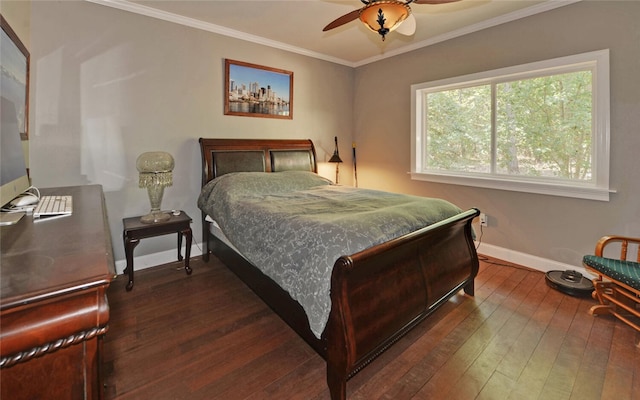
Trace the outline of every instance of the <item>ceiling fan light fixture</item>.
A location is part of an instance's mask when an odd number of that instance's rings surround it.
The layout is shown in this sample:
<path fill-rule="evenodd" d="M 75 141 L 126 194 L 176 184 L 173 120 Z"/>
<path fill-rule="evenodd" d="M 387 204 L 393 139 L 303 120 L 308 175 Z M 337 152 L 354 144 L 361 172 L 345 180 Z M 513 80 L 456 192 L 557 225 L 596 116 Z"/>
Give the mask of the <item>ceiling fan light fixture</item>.
<path fill-rule="evenodd" d="M 359 19 L 371 30 L 381 35 L 383 42 L 387 33 L 396 29 L 410 14 L 411 10 L 407 3 L 395 0 L 382 0 L 370 2 L 367 6 L 360 10 Z"/>

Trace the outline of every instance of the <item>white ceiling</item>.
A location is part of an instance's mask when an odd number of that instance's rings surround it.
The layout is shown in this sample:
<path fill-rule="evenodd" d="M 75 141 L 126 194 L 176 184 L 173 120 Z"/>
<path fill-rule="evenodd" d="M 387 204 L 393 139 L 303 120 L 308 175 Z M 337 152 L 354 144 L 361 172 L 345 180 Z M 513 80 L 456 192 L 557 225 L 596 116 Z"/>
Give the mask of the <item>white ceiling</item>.
<path fill-rule="evenodd" d="M 410 4 L 417 23 L 416 33 L 412 36 L 404 36 L 395 32 L 389 33 L 384 43 L 377 34 L 367 30 L 359 19 L 327 32 L 321 31 L 328 23 L 345 14 L 365 6 L 358 0 L 326 0 L 250 1 L 240 0 L 230 1 L 208 0 L 86 0 L 96 3 L 266 45 L 354 67 L 486 28 L 573 3 L 580 0 L 466 0 L 442 5 Z"/>

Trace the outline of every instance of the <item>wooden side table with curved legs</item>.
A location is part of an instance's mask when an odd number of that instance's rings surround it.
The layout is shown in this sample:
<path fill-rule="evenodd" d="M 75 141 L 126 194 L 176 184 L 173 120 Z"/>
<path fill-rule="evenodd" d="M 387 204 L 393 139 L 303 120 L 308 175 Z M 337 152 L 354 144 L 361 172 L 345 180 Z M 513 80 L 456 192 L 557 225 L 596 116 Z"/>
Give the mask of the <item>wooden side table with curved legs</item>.
<path fill-rule="evenodd" d="M 186 239 L 184 264 L 185 262 L 185 271 L 189 276 L 193 270 L 189 266 L 189 260 L 192 241 L 191 218 L 183 211 L 170 213 L 171 217 L 169 220 L 156 223 L 142 223 L 139 217 L 123 218 L 123 238 L 125 250 L 126 262 L 126 266 L 124 273 L 128 274 L 129 280 L 126 286 L 126 290 L 129 291 L 133 288 L 134 283 L 133 250 L 139 243 L 140 239 L 159 236 L 172 233 L 178 233 L 178 239 L 177 243 L 178 249 L 178 261 L 182 261 L 181 249 L 183 235 Z"/>

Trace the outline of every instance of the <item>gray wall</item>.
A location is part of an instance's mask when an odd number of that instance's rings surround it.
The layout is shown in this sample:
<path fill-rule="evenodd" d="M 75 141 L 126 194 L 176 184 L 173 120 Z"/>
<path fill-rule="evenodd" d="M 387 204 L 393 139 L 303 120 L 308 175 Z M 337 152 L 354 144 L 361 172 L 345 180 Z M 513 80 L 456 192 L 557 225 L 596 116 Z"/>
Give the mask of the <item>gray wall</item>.
<path fill-rule="evenodd" d="M 358 175 L 360 186 L 446 198 L 465 208 L 475 206 L 490 215 L 490 226 L 484 230 L 483 243 L 571 265 L 580 265 L 582 254 L 592 252 L 596 239 L 605 234 L 622 234 L 640 236 L 640 187 L 637 174 L 640 170 L 638 151 L 640 147 L 640 78 L 640 1 L 585 1 L 461 37 L 375 63 L 356 68 L 355 99 L 375 99 L 381 92 L 385 97 L 379 101 L 356 101 L 354 137 L 358 144 Z M 440 79 L 606 48 L 610 48 L 611 120 L 611 155 L 610 184 L 618 193 L 612 194 L 609 202 L 604 202 L 414 181 L 406 174 L 410 169 L 410 84 Z"/>
<path fill-rule="evenodd" d="M 175 157 L 174 184 L 165 190 L 163 209 L 184 209 L 194 220 L 194 238 L 200 240 L 200 215 L 196 202 L 201 184 L 201 162 L 197 138 L 202 137 L 290 138 L 311 138 L 316 145 L 319 161 L 327 161 L 334 149 L 333 136 L 339 136 L 346 155 L 351 145 L 353 68 L 343 66 L 87 2 L 49 2 L 33 1 L 31 7 L 31 121 L 30 158 L 33 182 L 38 187 L 99 184 L 104 188 L 116 259 L 124 259 L 121 218 L 144 214 L 150 209 L 146 190 L 138 188 L 135 160 L 141 152 L 157 150 L 167 151 Z M 293 120 L 223 116 L 224 64 L 226 58 L 294 71 L 294 97 Z M 136 249 L 137 256 L 175 248 L 175 235 L 163 237 L 143 240 Z M 321 165 L 320 173 L 329 178 L 335 178 L 333 168 L 327 163 Z M 350 184 L 350 176 L 344 174 L 342 181 Z"/>

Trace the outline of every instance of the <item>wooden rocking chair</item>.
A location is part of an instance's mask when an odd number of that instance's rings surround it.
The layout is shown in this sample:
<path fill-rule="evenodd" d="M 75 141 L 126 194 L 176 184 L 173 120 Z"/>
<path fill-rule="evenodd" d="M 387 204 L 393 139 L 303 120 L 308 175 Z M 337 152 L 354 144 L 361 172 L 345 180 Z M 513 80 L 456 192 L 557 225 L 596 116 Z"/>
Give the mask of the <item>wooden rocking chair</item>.
<path fill-rule="evenodd" d="M 593 306 L 590 310 L 591 315 L 611 314 L 640 332 L 640 247 L 640 238 L 634 238 L 619 236 L 604 236 L 597 243 L 595 249 L 595 255 L 588 255 L 583 257 L 583 264 L 587 270 L 597 275 L 593 282 L 595 290 L 592 295 L 601 304 Z M 620 256 L 616 258 L 610 258 L 604 257 L 605 246 L 616 242 L 620 247 Z M 627 253 L 629 249 L 629 243 L 636 254 L 635 260 L 627 260 Z"/>

